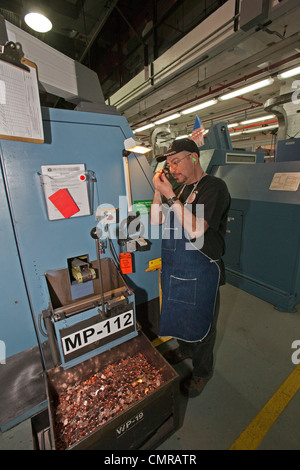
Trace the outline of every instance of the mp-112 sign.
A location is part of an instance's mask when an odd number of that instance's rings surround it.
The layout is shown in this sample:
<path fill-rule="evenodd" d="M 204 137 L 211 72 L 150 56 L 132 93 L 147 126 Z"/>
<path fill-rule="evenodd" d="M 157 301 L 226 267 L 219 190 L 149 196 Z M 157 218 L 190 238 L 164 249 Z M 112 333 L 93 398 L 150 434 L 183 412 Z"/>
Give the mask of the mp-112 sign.
<path fill-rule="evenodd" d="M 131 310 L 108 319 L 98 322 L 61 338 L 63 350 L 65 356 L 91 344 L 104 339 L 109 336 L 133 326 L 134 319 L 133 310 Z"/>

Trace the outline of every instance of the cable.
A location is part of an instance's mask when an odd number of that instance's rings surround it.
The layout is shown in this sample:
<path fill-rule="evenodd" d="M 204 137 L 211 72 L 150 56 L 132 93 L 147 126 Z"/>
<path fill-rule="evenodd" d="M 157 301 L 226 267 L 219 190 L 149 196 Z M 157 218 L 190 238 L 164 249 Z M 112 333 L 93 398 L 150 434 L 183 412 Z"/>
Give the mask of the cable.
<path fill-rule="evenodd" d="M 111 256 L 119 272 L 122 274 L 121 271 L 118 256 L 110 236 L 109 226 L 108 225 L 106 226 L 108 235 L 107 240 L 108 238 L 108 242 L 107 246 Z"/>
<path fill-rule="evenodd" d="M 40 333 L 45 337 L 48 338 L 49 335 L 43 330 L 42 322 L 42 318 L 43 312 L 40 312 L 39 316 L 38 317 L 38 324 Z"/>

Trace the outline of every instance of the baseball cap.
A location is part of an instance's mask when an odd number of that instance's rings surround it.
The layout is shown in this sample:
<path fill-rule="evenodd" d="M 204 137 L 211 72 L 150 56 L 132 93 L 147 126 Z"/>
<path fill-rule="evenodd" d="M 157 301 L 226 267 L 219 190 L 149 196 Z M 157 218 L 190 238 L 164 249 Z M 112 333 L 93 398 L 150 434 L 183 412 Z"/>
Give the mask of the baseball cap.
<path fill-rule="evenodd" d="M 167 157 L 170 156 L 174 155 L 183 151 L 187 151 L 192 153 L 196 152 L 199 157 L 199 151 L 198 147 L 195 142 L 191 139 L 187 138 L 184 139 L 174 140 L 173 142 L 165 154 L 163 154 L 156 156 L 156 160 L 159 162 L 165 161 Z"/>

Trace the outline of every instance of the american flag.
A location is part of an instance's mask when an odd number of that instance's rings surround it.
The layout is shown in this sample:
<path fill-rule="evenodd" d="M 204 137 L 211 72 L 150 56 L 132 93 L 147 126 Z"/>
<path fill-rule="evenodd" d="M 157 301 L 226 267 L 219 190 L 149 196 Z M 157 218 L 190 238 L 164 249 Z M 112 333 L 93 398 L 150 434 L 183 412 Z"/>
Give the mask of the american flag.
<path fill-rule="evenodd" d="M 199 147 L 203 145 L 204 143 L 204 135 L 205 129 L 198 116 L 197 114 L 195 121 L 194 126 L 192 133 L 192 138 L 197 145 Z"/>

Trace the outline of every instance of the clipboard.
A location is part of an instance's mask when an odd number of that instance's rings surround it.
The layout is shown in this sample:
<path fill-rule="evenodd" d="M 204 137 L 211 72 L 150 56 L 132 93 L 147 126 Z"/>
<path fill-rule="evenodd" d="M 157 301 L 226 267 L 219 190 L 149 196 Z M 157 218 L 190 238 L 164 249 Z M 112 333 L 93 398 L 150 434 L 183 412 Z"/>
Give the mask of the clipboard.
<path fill-rule="evenodd" d="M 35 64 L 27 59 L 17 57 L 16 45 L 10 41 L 5 46 L 1 46 L 2 50 L 0 54 L 0 139 L 39 143 L 44 143 L 44 136 L 39 94 L 37 68 Z"/>

